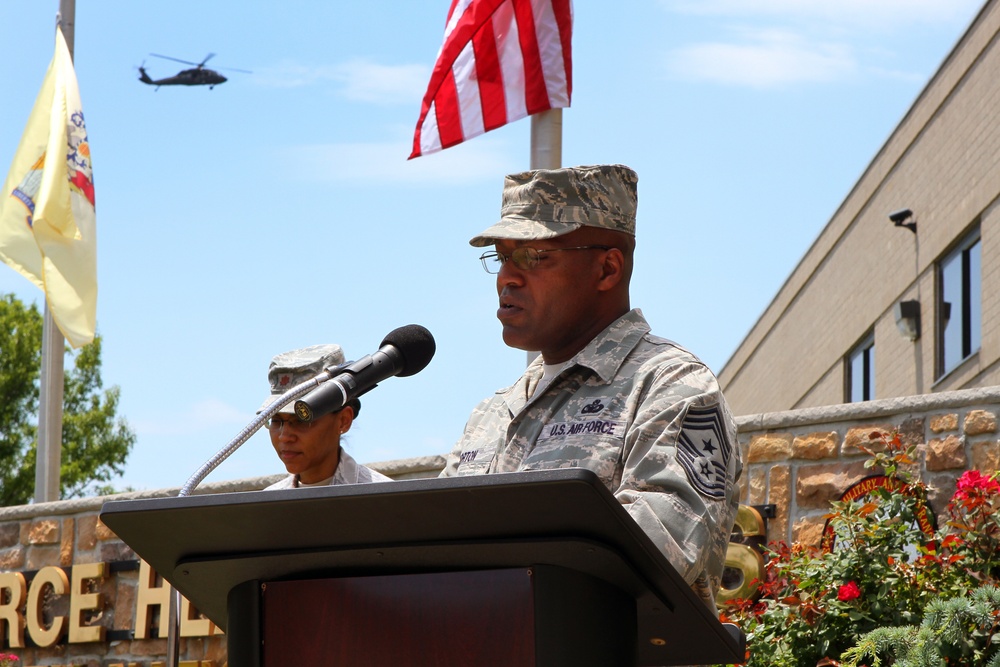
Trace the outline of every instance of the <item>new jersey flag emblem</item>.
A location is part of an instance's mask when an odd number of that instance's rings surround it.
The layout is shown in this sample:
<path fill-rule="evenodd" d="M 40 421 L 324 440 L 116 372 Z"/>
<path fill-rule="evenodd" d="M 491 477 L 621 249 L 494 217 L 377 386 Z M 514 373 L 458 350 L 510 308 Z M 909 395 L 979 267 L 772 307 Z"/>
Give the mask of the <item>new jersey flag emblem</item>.
<path fill-rule="evenodd" d="M 91 342 L 95 334 L 97 286 L 96 273 L 96 237 L 94 191 L 90 151 L 77 82 L 70 54 L 61 30 L 57 28 L 55 54 L 47 72 L 0 195 L 0 258 L 43 290 L 54 321 L 68 342 L 76 349 Z"/>

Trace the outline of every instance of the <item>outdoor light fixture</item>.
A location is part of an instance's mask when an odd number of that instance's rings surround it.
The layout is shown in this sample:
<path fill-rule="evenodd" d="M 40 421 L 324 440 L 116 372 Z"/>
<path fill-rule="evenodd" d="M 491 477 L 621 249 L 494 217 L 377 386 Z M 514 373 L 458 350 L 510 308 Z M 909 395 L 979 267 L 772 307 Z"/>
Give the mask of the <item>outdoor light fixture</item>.
<path fill-rule="evenodd" d="M 889 214 L 889 219 L 898 227 L 906 227 L 916 234 L 916 228 L 917 224 L 915 220 L 911 220 L 913 213 L 911 209 L 901 209 Z"/>
<path fill-rule="evenodd" d="M 906 300 L 896 303 L 894 308 L 895 320 L 900 333 L 912 341 L 916 341 L 920 335 L 920 302 L 916 300 Z"/>

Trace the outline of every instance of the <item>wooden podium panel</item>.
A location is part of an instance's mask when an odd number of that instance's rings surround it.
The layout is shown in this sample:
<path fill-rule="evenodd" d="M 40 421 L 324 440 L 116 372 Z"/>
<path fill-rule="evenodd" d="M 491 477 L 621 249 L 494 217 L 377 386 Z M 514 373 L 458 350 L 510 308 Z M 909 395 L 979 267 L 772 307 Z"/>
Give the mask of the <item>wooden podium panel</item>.
<path fill-rule="evenodd" d="M 230 665 L 255 663 L 234 661 L 234 654 L 246 651 L 250 661 L 261 639 L 248 629 L 261 620 L 254 596 L 245 594 L 246 584 L 496 570 L 550 566 L 596 579 L 629 597 L 637 619 L 632 641 L 636 665 L 653 666 L 738 663 L 744 659 L 745 638 L 736 626 L 720 624 L 594 473 L 579 468 L 442 479 L 422 479 L 388 483 L 106 502 L 100 518 L 140 556 L 230 636 Z M 229 597 L 233 591 L 243 591 L 238 605 Z M 235 616 L 239 627 L 228 627 Z"/>
<path fill-rule="evenodd" d="M 283 581 L 261 584 L 263 667 L 331 664 L 340 667 L 397 667 L 401 665 L 432 667 L 586 667 L 623 667 L 634 664 L 635 615 L 633 602 L 595 580 L 552 567 Z"/>

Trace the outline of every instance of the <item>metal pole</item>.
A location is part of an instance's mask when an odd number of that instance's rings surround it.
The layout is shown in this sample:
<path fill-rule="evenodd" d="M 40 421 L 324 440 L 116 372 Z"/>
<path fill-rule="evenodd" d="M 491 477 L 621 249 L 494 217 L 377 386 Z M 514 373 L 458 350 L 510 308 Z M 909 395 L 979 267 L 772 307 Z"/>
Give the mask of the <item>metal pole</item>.
<path fill-rule="evenodd" d="M 558 108 L 535 114 L 531 116 L 531 138 L 530 169 L 555 169 L 561 167 L 562 157 L 562 108 Z"/>
<path fill-rule="evenodd" d="M 64 337 L 58 329 L 46 303 L 43 323 L 38 438 L 36 457 L 35 493 L 34 499 L 36 503 L 56 501 L 60 496 L 61 441 L 64 369 Z"/>
<path fill-rule="evenodd" d="M 557 108 L 531 115 L 530 148 L 530 169 L 555 169 L 562 166 L 562 108 Z M 531 363 L 539 354 L 535 350 L 527 353 L 527 364 Z"/>
<path fill-rule="evenodd" d="M 40 381 L 38 441 L 36 451 L 35 503 L 59 500 L 60 495 L 61 437 L 63 414 L 64 362 L 65 339 L 55 323 L 46 300 L 44 312 L 42 343 L 42 361 Z M 58 19 L 72 59 L 74 51 L 75 0 L 60 0 Z"/>

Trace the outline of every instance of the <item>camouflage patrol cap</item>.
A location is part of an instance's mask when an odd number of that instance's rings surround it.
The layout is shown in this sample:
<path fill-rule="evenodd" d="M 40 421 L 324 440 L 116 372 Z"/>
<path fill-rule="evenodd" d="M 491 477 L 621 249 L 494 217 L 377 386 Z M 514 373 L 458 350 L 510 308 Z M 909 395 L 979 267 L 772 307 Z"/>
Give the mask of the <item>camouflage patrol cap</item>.
<path fill-rule="evenodd" d="M 547 170 L 537 170 L 507 175 L 503 190 L 500 221 L 470 240 L 470 245 L 477 247 L 489 246 L 499 239 L 520 240 L 533 240 L 557 237 L 585 226 L 600 227 L 635 236 L 637 200 L 637 173 L 623 165 L 597 165 Z"/>
<path fill-rule="evenodd" d="M 263 411 L 284 393 L 296 385 L 313 378 L 325 369 L 345 364 L 345 357 L 341 346 L 336 344 L 323 344 L 302 348 L 279 354 L 273 357 L 269 365 L 268 376 L 271 393 L 257 411 L 259 413 Z M 278 413 L 294 414 L 294 400 L 281 408 Z M 348 403 L 353 409 L 356 418 L 360 410 L 360 402 L 356 399 Z"/>

